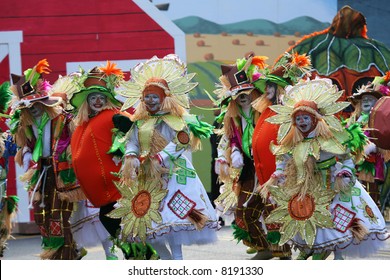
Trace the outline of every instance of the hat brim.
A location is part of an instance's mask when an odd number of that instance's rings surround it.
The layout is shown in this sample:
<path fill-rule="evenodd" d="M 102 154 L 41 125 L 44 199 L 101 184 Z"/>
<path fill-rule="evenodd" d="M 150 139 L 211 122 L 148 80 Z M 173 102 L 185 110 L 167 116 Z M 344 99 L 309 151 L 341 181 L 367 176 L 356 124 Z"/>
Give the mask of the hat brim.
<path fill-rule="evenodd" d="M 378 99 L 379 99 L 384 96 L 383 95 L 383 94 L 377 91 L 367 91 L 360 94 L 356 95 L 354 95 L 350 96 L 349 99 L 354 100 L 358 100 L 363 99 L 361 98 L 365 95 L 371 95 Z"/>
<path fill-rule="evenodd" d="M 45 106 L 49 107 L 53 107 L 61 104 L 62 100 L 60 97 L 47 97 L 45 98 L 33 100 L 29 100 L 28 102 L 24 103 L 23 101 L 19 101 L 19 103 L 15 109 L 15 110 L 20 109 L 29 108 L 33 106 L 33 104 L 37 103 L 41 103 Z"/>
<path fill-rule="evenodd" d="M 122 103 L 114 97 L 114 95 L 111 91 L 104 87 L 100 86 L 92 86 L 90 87 L 82 90 L 73 94 L 72 99 L 71 97 L 70 102 L 73 107 L 78 108 L 85 102 L 89 94 L 92 93 L 96 92 L 104 94 L 114 105 L 119 107 L 122 106 Z"/>
<path fill-rule="evenodd" d="M 267 75 L 265 78 L 261 78 L 253 82 L 254 86 L 258 89 L 263 93 L 265 93 L 266 89 L 266 86 L 267 82 L 271 82 L 276 84 L 284 88 L 285 87 L 289 85 L 290 85 L 290 83 L 284 79 L 278 76 L 270 74 L 271 75 Z"/>

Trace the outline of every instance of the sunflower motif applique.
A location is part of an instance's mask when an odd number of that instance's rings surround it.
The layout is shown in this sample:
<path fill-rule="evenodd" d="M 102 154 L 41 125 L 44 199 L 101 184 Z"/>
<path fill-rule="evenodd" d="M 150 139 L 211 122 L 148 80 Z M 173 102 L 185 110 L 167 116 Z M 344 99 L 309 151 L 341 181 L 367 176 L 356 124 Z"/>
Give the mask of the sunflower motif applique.
<path fill-rule="evenodd" d="M 146 239 L 147 228 L 152 228 L 152 222 L 158 223 L 162 223 L 162 218 L 159 212 L 160 203 L 164 199 L 168 192 L 168 190 L 161 189 L 159 185 L 151 180 L 147 180 L 145 184 L 139 184 L 131 188 L 130 188 L 124 184 L 115 184 L 122 195 L 122 197 L 118 202 L 118 207 L 109 213 L 108 216 L 112 218 L 120 218 L 123 230 L 122 231 L 122 239 L 126 239 L 129 235 L 133 238 L 139 237 L 138 238 L 145 243 Z"/>
<path fill-rule="evenodd" d="M 363 215 L 367 218 L 368 218 L 370 222 L 374 224 L 378 224 L 378 222 L 379 218 L 375 216 L 375 215 L 372 209 L 363 198 L 360 198 L 360 200 L 362 204 L 356 207 L 362 210 L 363 210 Z"/>
<path fill-rule="evenodd" d="M 265 219 L 266 224 L 272 224 L 274 223 L 281 224 L 281 230 L 280 228 L 281 238 L 278 245 L 283 245 L 297 234 L 299 233 L 302 238 L 306 241 L 309 246 L 313 246 L 316 234 L 317 227 L 324 228 L 333 228 L 333 222 L 332 217 L 327 207 L 336 194 L 332 191 L 328 190 L 319 190 L 312 193 L 307 193 L 302 198 L 299 194 L 291 196 L 288 196 L 284 190 L 278 187 L 272 186 L 269 190 L 278 207 L 270 213 L 270 215 Z"/>

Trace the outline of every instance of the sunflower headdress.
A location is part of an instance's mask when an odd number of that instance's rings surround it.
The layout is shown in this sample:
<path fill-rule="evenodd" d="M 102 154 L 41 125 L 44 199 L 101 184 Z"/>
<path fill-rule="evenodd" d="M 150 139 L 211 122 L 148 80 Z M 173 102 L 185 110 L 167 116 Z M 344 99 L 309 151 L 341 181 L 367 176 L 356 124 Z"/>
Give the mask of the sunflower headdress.
<path fill-rule="evenodd" d="M 138 102 L 143 100 L 143 93 L 146 88 L 150 86 L 155 86 L 163 89 L 165 95 L 162 103 L 161 110 L 165 112 L 171 112 L 172 114 L 181 116 L 186 111 L 183 109 L 190 109 L 188 93 L 199 84 L 191 81 L 196 74 L 192 73 L 188 74 L 186 65 L 175 54 L 170 54 L 162 58 L 155 56 L 145 62 L 139 64 L 130 71 L 131 75 L 131 80 L 121 82 L 118 94 L 127 98 L 122 107 L 122 111 L 134 106 Z M 148 115 L 142 101 L 136 107 L 135 119 L 139 119 Z"/>

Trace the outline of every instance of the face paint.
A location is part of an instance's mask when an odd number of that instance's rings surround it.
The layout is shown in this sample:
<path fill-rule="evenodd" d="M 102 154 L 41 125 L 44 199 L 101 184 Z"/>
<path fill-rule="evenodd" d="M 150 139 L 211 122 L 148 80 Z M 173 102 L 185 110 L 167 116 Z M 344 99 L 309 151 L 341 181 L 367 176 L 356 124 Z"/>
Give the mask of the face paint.
<path fill-rule="evenodd" d="M 309 134 L 315 127 L 313 126 L 313 122 L 312 118 L 309 114 L 305 113 L 297 113 L 295 117 L 295 122 L 298 129 L 305 135 Z"/>
<path fill-rule="evenodd" d="M 147 93 L 144 97 L 144 102 L 146 106 L 147 111 L 152 114 L 153 114 L 157 113 L 160 109 L 161 106 L 161 102 L 159 94 L 155 93 Z"/>
<path fill-rule="evenodd" d="M 361 104 L 361 108 L 364 113 L 369 113 L 373 106 L 374 106 L 378 99 L 376 97 L 369 95 L 365 95 L 362 97 Z"/>
<path fill-rule="evenodd" d="M 276 96 L 276 87 L 272 86 L 267 84 L 266 87 L 266 96 L 268 100 L 273 101 L 274 101 L 274 100 Z"/>
<path fill-rule="evenodd" d="M 239 105 L 244 109 L 249 108 L 251 105 L 251 100 L 250 95 L 246 94 L 240 94 L 237 98 L 236 100 L 238 105 Z"/>
<path fill-rule="evenodd" d="M 90 109 L 95 113 L 97 113 L 103 110 L 103 109 L 107 103 L 107 98 L 104 94 L 96 92 L 94 93 L 90 93 L 87 98 L 87 101 Z"/>
<path fill-rule="evenodd" d="M 29 111 L 34 118 L 37 118 L 43 115 L 44 111 L 43 105 L 41 103 L 37 102 L 32 105 L 32 106 L 28 108 L 29 110 Z"/>

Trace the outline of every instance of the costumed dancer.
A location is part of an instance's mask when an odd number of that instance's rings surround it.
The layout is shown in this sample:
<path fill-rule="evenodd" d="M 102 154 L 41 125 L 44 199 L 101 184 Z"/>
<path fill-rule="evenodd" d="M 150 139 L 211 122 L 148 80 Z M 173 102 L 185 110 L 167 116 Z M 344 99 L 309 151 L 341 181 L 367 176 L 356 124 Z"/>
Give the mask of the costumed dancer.
<path fill-rule="evenodd" d="M 184 154 L 185 151 L 198 149 L 200 144 L 200 138 L 208 138 L 212 132 L 212 126 L 198 120 L 197 116 L 188 113 L 189 105 L 188 93 L 198 84 L 191 81 L 195 74 L 188 74 L 185 64 L 175 55 L 171 54 L 160 59 L 155 56 L 131 69 L 131 80 L 122 84 L 123 90 L 118 92 L 127 98 L 122 108 L 123 111 L 139 102 L 132 117 L 135 122 L 127 137 L 126 151 L 123 167 L 121 171 L 122 183 L 117 185 L 123 196 L 115 210 L 110 213 L 111 217 L 122 218 L 122 238 L 127 238 L 132 241 L 150 242 L 156 249 L 162 259 L 183 259 L 182 246 L 196 244 L 208 244 L 217 240 L 216 231 L 218 227 L 215 211 L 201 182 L 192 164 Z"/>
<path fill-rule="evenodd" d="M 92 205 L 87 199 L 83 199 L 74 203 L 74 209 L 70 219 L 71 227 L 74 239 L 76 242 L 80 260 L 87 254 L 86 247 L 93 247 L 101 244 L 104 250 L 107 260 L 117 260 L 118 258 L 114 250 L 114 245 L 108 232 L 102 224 L 99 218 L 99 208 Z M 72 75 L 68 76 L 60 76 L 54 84 L 49 92 L 49 96 L 56 96 L 62 99 L 62 106 L 70 115 L 74 108 L 69 104 L 69 100 L 79 89 L 76 84 L 72 82 Z"/>
<path fill-rule="evenodd" d="M 9 133 L 0 129 L 0 188 L 1 192 L 0 211 L 0 257 L 3 257 L 4 250 L 6 249 L 7 241 L 10 238 L 12 230 L 12 221 L 16 215 L 17 205 L 19 199 L 17 196 L 7 195 L 7 185 L 8 157 L 13 156 L 16 149 L 16 145 L 13 142 Z M 9 115 L 4 114 L 7 110 L 13 93 L 9 89 L 9 82 L 4 82 L 0 87 L 0 118 L 9 118 Z"/>
<path fill-rule="evenodd" d="M 120 179 L 116 174 L 120 171 L 124 148 L 120 145 L 119 140 L 128 131 L 132 124 L 129 118 L 129 114 L 120 112 L 121 102 L 115 98 L 116 94 L 115 88 L 124 77 L 122 70 L 116 67 L 115 63 L 108 61 L 104 67 L 96 67 L 86 73 L 83 69 L 80 73 L 71 75 L 79 90 L 73 93 L 69 103 L 75 108 L 74 122 L 75 126 L 71 141 L 72 161 L 78 182 L 88 199 L 95 207 L 99 207 L 99 219 L 114 240 L 116 245 L 121 249 L 126 259 L 133 258 L 148 259 L 157 257 L 154 250 L 149 246 L 146 256 L 146 248 L 138 248 L 127 242 L 121 242 L 118 238 L 120 230 L 120 219 L 106 216 L 114 207 L 121 195 L 114 183 Z"/>
<path fill-rule="evenodd" d="M 233 213 L 236 221 L 232 225 L 234 229 L 234 237 L 249 247 L 248 254 L 253 249 L 257 254 L 256 259 L 269 259 L 273 257 L 272 253 L 269 249 L 269 244 L 266 237 L 265 228 L 261 220 L 265 205 L 260 195 L 256 192 L 257 180 L 252 155 L 252 139 L 254 128 L 259 117 L 259 112 L 253 109 L 251 105 L 261 94 L 251 82 L 253 77 L 257 78 L 259 74 L 258 69 L 264 69 L 266 57 L 256 56 L 251 52 L 247 58 L 237 60 L 236 64 L 221 66 L 222 74 L 220 78 L 221 86 L 214 91 L 217 95 L 223 112 L 218 118 L 223 121 L 222 136 L 218 149 L 218 157 L 216 161 L 216 171 L 219 175 L 219 180 L 223 182 L 221 195 L 216 200 L 217 207 L 223 216 Z M 285 258 L 292 254 L 286 253 Z"/>
<path fill-rule="evenodd" d="M 272 176 L 281 179 L 282 184 L 268 188 L 272 197 L 278 205 L 266 219 L 266 223 L 281 223 L 281 238 L 278 244 L 283 245 L 289 241 L 304 254 L 312 254 L 314 259 L 325 259 L 331 252 L 336 250 L 344 256 L 363 258 L 376 251 L 385 244 L 384 240 L 388 238 L 385 222 L 377 206 L 354 175 L 354 163 L 348 149 L 349 143 L 357 139 L 351 139 L 351 135 L 334 115 L 349 106 L 349 102 L 336 102 L 342 93 L 327 79 L 317 79 L 300 82 L 292 87 L 286 87 L 286 94 L 283 100 L 283 105 L 274 105 L 270 108 L 278 114 L 267 119 L 270 123 L 279 124 L 278 137 L 278 145 L 271 145 L 272 151 L 277 157 L 276 170 Z"/>
<path fill-rule="evenodd" d="M 276 142 L 279 125 L 269 123 L 265 119 L 277 114 L 269 108 L 272 105 L 280 104 L 285 93 L 284 88 L 289 85 L 294 84 L 304 75 L 310 75 L 311 60 L 305 54 L 301 55 L 293 52 L 292 54 L 286 53 L 282 56 L 276 65 L 271 68 L 267 68 L 258 73 L 253 80 L 253 84 L 263 93 L 252 105 L 254 109 L 258 111 L 260 115 L 255 127 L 252 140 L 253 157 L 258 183 L 257 191 L 260 192 L 263 185 L 270 179 L 276 168 L 275 163 L 275 158 L 270 149 L 270 142 Z M 267 238 L 269 242 L 273 257 L 291 257 L 291 252 L 290 247 L 287 243 L 280 247 L 278 244 L 280 236 L 278 224 L 266 224 Z M 267 217 L 271 211 L 275 206 L 269 198 L 264 200 L 265 205 L 263 214 L 263 218 Z"/>
<path fill-rule="evenodd" d="M 61 99 L 57 97 L 49 97 L 48 92 L 52 86 L 41 76 L 50 72 L 48 63 L 45 58 L 32 68 L 26 70 L 22 76 L 12 74 L 13 85 L 11 89 L 15 96 L 12 105 L 10 128 L 19 149 L 14 160 L 24 168 L 25 173 L 20 180 L 27 182 L 27 191 L 31 193 L 30 208 L 34 208 L 34 219 L 39 228 L 42 239 L 43 251 L 40 255 L 41 259 L 60 259 L 73 260 L 78 258 L 78 256 L 69 221 L 73 208 L 73 203 L 69 201 L 70 196 L 74 199 L 84 197 L 82 191 L 76 186 L 67 148 L 70 142 L 70 134 L 69 125 L 72 118 L 60 107 Z"/>
<path fill-rule="evenodd" d="M 368 123 L 372 109 L 380 98 L 389 94 L 390 90 L 387 84 L 390 78 L 390 72 L 388 71 L 384 77 L 376 77 L 372 83 L 370 82 L 366 85 L 362 85 L 352 96 L 351 101 L 353 102 L 355 109 L 348 121 L 348 125 L 352 125 L 356 123 L 360 124 L 365 134 L 369 139 L 364 147 L 364 156 L 356 162 L 357 166 L 356 166 L 358 178 L 366 188 L 367 191 L 378 206 L 380 207 L 380 198 L 381 188 L 385 179 L 385 158 L 386 156 L 386 161 L 390 159 L 390 155 L 389 151 L 377 147 L 374 142 L 370 141 L 372 138 L 372 131 L 369 127 Z"/>

